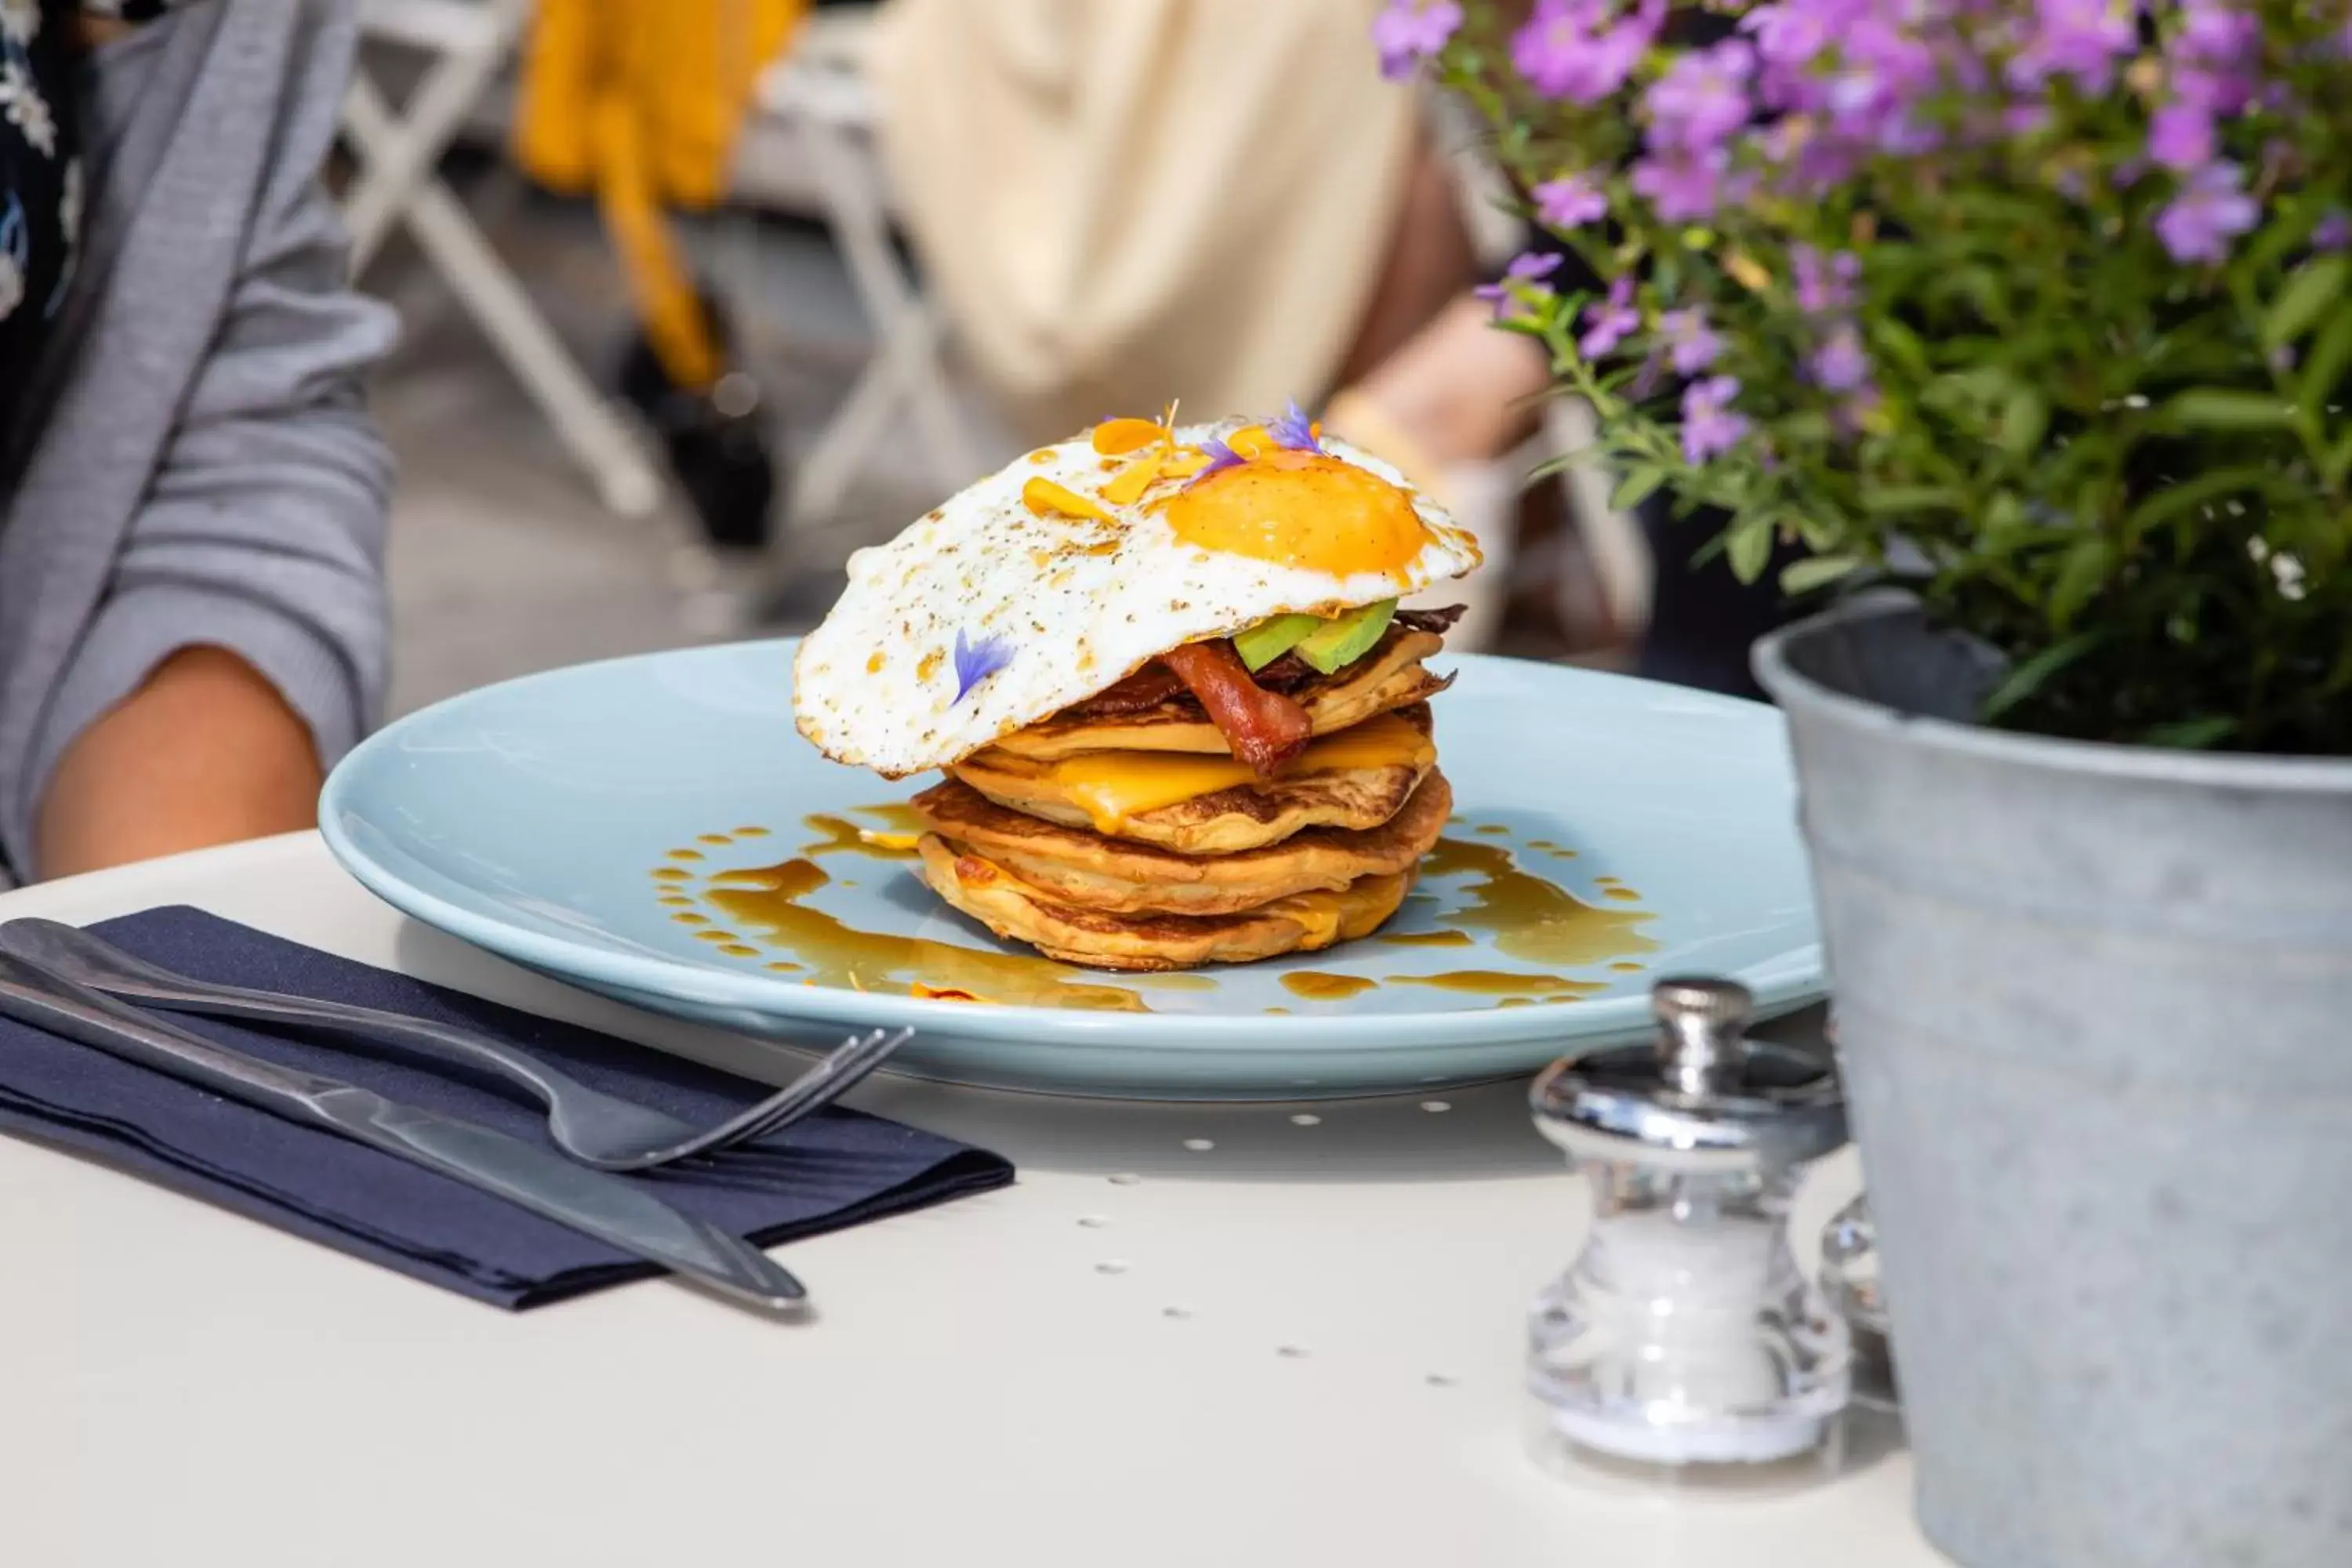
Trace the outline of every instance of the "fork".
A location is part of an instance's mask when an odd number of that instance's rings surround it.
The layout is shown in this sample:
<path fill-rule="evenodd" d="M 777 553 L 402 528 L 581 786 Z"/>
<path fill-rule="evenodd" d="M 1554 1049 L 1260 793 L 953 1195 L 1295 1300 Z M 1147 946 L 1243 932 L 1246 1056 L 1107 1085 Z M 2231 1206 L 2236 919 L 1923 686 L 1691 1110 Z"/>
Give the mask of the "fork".
<path fill-rule="evenodd" d="M 592 1089 L 523 1050 L 465 1029 L 377 1009 L 196 980 L 144 961 L 89 931 L 51 921 L 26 917 L 0 924 L 0 950 L 18 955 L 99 992 L 166 1011 L 320 1027 L 485 1067 L 530 1091 L 546 1105 L 550 1132 L 558 1148 L 584 1164 L 613 1172 L 644 1171 L 739 1146 L 783 1130 L 835 1100 L 868 1075 L 913 1034 L 909 1029 L 852 1036 L 789 1086 L 712 1127 L 698 1130 L 667 1114 Z"/>

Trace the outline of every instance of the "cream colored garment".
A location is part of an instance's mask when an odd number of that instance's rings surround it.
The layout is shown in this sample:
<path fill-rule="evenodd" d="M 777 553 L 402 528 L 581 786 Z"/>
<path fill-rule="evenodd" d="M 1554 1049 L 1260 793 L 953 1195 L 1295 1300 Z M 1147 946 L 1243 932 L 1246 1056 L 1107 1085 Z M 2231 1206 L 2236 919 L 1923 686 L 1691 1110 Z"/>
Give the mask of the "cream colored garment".
<path fill-rule="evenodd" d="M 871 70 L 882 101 L 885 153 L 900 207 L 964 349 L 1026 440 L 1055 439 L 1105 416 L 1150 413 L 1177 396 L 1194 417 L 1277 411 L 1290 395 L 1313 404 L 1333 381 L 1385 260 L 1415 146 L 1417 104 L 1412 91 L 1381 79 L 1369 29 L 1381 0 L 890 0 L 881 19 Z"/>

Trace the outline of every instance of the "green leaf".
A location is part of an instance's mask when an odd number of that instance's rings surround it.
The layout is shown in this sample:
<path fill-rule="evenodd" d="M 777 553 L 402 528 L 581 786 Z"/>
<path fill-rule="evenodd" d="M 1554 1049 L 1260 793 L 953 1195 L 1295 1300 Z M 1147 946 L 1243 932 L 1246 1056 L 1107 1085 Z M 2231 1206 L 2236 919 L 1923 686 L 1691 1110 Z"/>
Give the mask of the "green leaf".
<path fill-rule="evenodd" d="M 2326 476 L 2331 482 L 2340 482 L 2352 468 L 2352 433 L 2348 433 L 2330 448 L 2326 461 Z"/>
<path fill-rule="evenodd" d="M 2305 244 L 2327 208 L 2324 198 L 2304 204 L 2300 209 L 2289 206 L 2274 221 L 2267 224 L 2248 247 L 2242 261 L 2247 272 L 2257 276 L 2266 272 Z"/>
<path fill-rule="evenodd" d="M 2352 270 L 2352 258 L 2339 253 L 2316 257 L 2293 272 L 2268 310 L 2261 326 L 2264 345 L 2273 349 L 2294 342 L 2307 331 L 2340 295 Z"/>
<path fill-rule="evenodd" d="M 1883 355 L 1903 372 L 1905 379 L 1912 381 L 1925 380 L 1932 374 L 1927 351 L 1919 337 L 1904 324 L 1890 318 L 1882 317 L 1869 322 L 1869 335 L 1874 344 Z"/>
<path fill-rule="evenodd" d="M 2000 438 L 2002 448 L 2015 458 L 2028 456 L 2041 446 L 2048 426 L 2050 411 L 2046 399 L 2032 388 L 2020 385 L 2010 394 L 2003 415 Z"/>
<path fill-rule="evenodd" d="M 1801 411 L 1782 416 L 1774 423 L 1773 431 L 1777 438 L 1776 445 L 1784 448 L 1797 445 L 1826 442 L 1835 437 L 1836 430 L 1826 415 L 1811 411 Z"/>
<path fill-rule="evenodd" d="M 2273 481 L 2268 468 L 2243 466 L 2204 472 L 2190 479 L 2179 481 L 2143 501 L 2125 519 L 2124 531 L 2126 540 L 2135 542 L 2149 531 L 2231 495 L 2250 491 L 2261 492 Z"/>
<path fill-rule="evenodd" d="M 2232 717 L 2214 715 L 2202 718 L 2158 724 L 2145 731 L 2139 737 L 2140 743 L 2151 746 L 2184 749 L 2207 749 L 2225 739 L 2239 728 L 2239 721 Z"/>
<path fill-rule="evenodd" d="M 2115 546 L 2102 535 L 2082 537 L 2067 551 L 2052 588 L 2047 609 L 2053 625 L 2063 630 L 2070 626 L 2079 612 L 2105 583 L 2118 560 Z"/>
<path fill-rule="evenodd" d="M 1842 518 L 1825 515 L 1818 511 L 1810 510 L 1791 516 L 1789 521 L 1802 542 L 1815 553 L 1833 553 L 1835 546 L 1846 533 Z"/>
<path fill-rule="evenodd" d="M 2083 632 L 2052 646 L 2014 668 L 1984 701 L 1982 711 L 1986 720 L 1995 720 L 2036 692 L 2049 679 L 2105 642 L 2111 634 L 2106 627 Z"/>
<path fill-rule="evenodd" d="M 1966 497 L 1958 490 L 1951 488 L 1922 486 L 1884 486 L 1871 488 L 1863 494 L 1863 504 L 1868 511 L 1877 514 L 1904 514 L 1934 511 L 1958 511 L 1964 507 Z"/>
<path fill-rule="evenodd" d="M 1823 586 L 1851 574 L 1864 563 L 1862 557 L 1851 553 L 1813 557 L 1794 563 L 1781 572 L 1780 582 L 1783 594 L 1792 596 L 1801 595 Z"/>
<path fill-rule="evenodd" d="M 1756 581 L 1768 563 L 1773 542 L 1773 532 L 1768 518 L 1758 516 L 1740 520 L 1734 526 L 1727 540 L 1727 552 L 1729 565 L 1738 579 L 1743 584 Z"/>
<path fill-rule="evenodd" d="M 1632 511 L 1659 489 L 1666 476 L 1664 470 L 1654 468 L 1644 468 L 1629 473 L 1612 493 L 1610 503 L 1612 510 L 1621 512 Z"/>
<path fill-rule="evenodd" d="M 2247 430 L 2291 428 L 2294 417 L 2284 402 L 2273 395 L 2226 389 L 2200 388 L 2180 393 L 2167 402 L 2159 412 L 2168 422 L 2179 426 L 2194 429 Z"/>
<path fill-rule="evenodd" d="M 2319 334 L 2306 359 L 2299 384 L 2299 395 L 2305 408 L 2323 410 L 2335 397 L 2347 366 L 2352 366 L 2352 311 L 2338 313 Z"/>

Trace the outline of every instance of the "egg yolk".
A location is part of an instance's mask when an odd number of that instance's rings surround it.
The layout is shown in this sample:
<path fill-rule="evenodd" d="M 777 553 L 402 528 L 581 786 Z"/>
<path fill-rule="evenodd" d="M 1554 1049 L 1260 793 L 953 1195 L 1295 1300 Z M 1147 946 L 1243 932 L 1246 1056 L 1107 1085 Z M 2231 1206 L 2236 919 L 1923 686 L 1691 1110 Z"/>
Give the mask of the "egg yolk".
<path fill-rule="evenodd" d="M 1318 453 L 1279 450 L 1209 476 L 1168 501 L 1164 516 L 1180 541 L 1203 550 L 1235 554 L 1339 576 L 1367 573 L 1402 574 L 1429 542 L 1428 532 L 1405 490 L 1363 468 Z"/>

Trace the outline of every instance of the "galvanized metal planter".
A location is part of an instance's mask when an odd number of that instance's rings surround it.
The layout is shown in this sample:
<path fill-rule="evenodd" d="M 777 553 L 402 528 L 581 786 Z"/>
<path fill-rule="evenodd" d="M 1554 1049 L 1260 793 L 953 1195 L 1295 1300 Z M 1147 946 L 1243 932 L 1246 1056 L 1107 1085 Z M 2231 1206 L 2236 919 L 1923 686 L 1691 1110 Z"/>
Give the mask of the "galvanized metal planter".
<path fill-rule="evenodd" d="M 1968 1568 L 2290 1568 L 2352 1562 L 2352 762 L 2203 755 L 2052 741 L 1985 730 L 1966 721 L 1995 668 L 1981 647 L 1931 627 L 1907 599 L 1870 595 L 1759 643 L 1755 668 L 1789 715 L 1835 991 L 1843 1065 L 1878 1233 L 1924 1529 Z"/>

